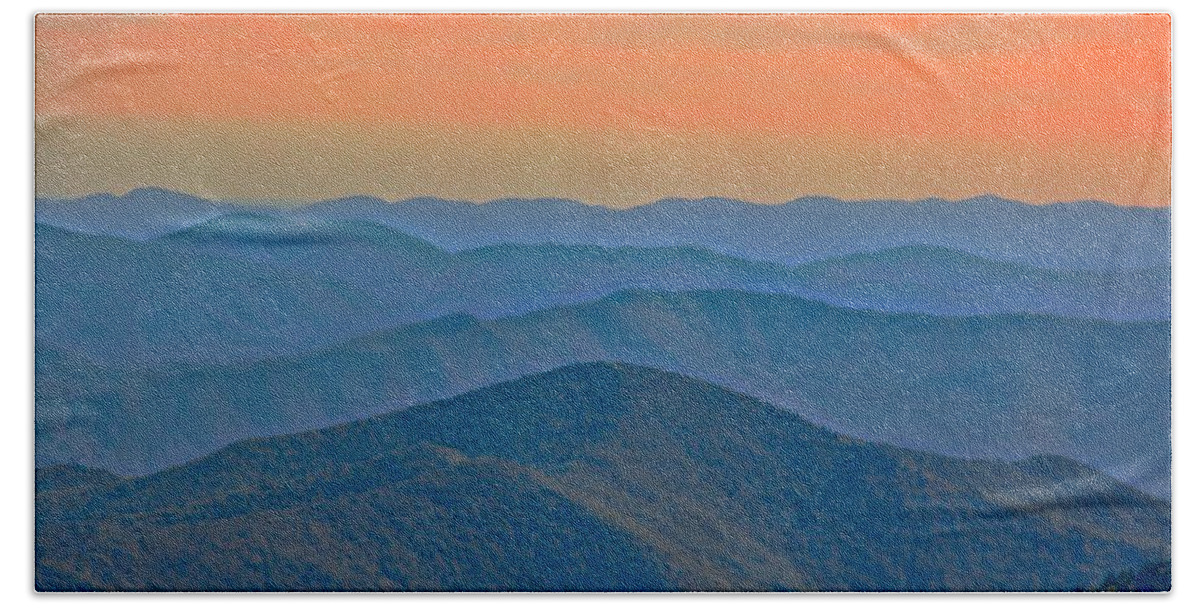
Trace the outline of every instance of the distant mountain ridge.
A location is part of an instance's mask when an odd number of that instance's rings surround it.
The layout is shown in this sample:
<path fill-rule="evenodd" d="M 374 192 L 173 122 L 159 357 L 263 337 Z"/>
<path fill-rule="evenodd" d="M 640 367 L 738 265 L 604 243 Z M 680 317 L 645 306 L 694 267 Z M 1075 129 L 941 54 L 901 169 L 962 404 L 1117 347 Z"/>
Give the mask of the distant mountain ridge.
<path fill-rule="evenodd" d="M 396 228 L 451 251 L 501 244 L 553 244 L 651 247 L 694 246 L 745 259 L 790 264 L 806 263 L 831 257 L 913 245 L 947 247 L 989 259 L 1062 270 L 1114 271 L 1162 266 L 1170 263 L 1170 209 L 1121 207 L 1093 201 L 1032 205 L 991 196 L 981 196 L 959 201 L 944 200 L 847 202 L 827 197 L 808 197 L 775 206 L 725 199 L 668 199 L 626 210 L 616 210 L 559 199 L 504 199 L 484 204 L 420 198 L 393 203 L 370 197 L 354 197 L 297 206 L 253 207 L 258 212 L 299 218 L 369 220 Z M 122 196 L 94 195 L 77 200 L 39 199 L 35 205 L 36 221 L 76 231 L 146 239 L 156 237 L 224 214 L 245 211 L 247 205 L 206 201 L 184 194 L 151 188 L 134 190 Z"/>
<path fill-rule="evenodd" d="M 39 198 L 34 202 L 35 220 L 40 223 L 82 233 L 144 239 L 164 235 L 182 228 L 236 211 L 236 207 L 175 191 L 152 187 L 134 189 L 122 195 L 99 193 L 71 199 Z"/>
<path fill-rule="evenodd" d="M 38 337 L 36 367 L 38 464 L 74 462 L 125 473 L 154 471 L 210 452 L 227 443 L 249 437 L 308 429 L 454 395 L 494 383 L 579 362 L 606 360 L 651 366 L 709 380 L 797 412 L 815 422 L 853 436 L 965 457 L 1019 458 L 1044 452 L 1072 457 L 1161 496 L 1170 492 L 1170 323 L 1117 323 L 1025 315 L 950 317 L 851 310 L 788 296 L 729 291 L 666 293 L 638 290 L 619 292 L 602 300 L 492 321 L 458 315 L 384 331 L 316 351 L 247 363 L 202 366 L 182 364 L 146 368 L 97 366 Z"/>
<path fill-rule="evenodd" d="M 309 219 L 245 212 L 219 216 L 149 240 L 82 234 L 43 224 L 36 225 L 36 329 L 41 339 L 83 352 L 94 360 L 123 363 L 204 362 L 259 358 L 309 350 L 381 329 L 458 313 L 493 319 L 592 300 L 632 287 L 665 291 L 724 289 L 787 294 L 858 309 L 954 315 L 1025 313 L 1113 320 L 1161 320 L 1170 318 L 1170 267 L 1118 272 L 1054 271 L 993 261 L 941 247 L 913 246 L 844 256 L 798 266 L 744 260 L 693 247 L 640 248 L 573 245 L 495 245 L 452 253 L 398 230 L 367 220 Z"/>
<path fill-rule="evenodd" d="M 141 478 L 122 479 L 77 468 L 41 469 L 37 474 L 36 583 L 39 590 L 685 590 L 1038 591 L 1092 588 L 1170 556 L 1170 506 L 1064 458 L 1037 457 L 1011 463 L 955 459 L 842 437 L 764 403 L 691 378 L 637 366 L 591 363 L 561 368 L 380 417 L 302 434 L 245 441 L 186 465 Z"/>

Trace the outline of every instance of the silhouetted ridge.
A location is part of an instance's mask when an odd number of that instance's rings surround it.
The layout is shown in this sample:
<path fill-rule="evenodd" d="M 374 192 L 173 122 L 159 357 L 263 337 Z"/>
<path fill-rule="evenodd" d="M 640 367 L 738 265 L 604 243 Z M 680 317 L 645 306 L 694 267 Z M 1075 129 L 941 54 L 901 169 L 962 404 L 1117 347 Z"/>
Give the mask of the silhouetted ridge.
<path fill-rule="evenodd" d="M 1115 271 L 1167 265 L 1170 259 L 1170 209 L 1121 207 L 1094 201 L 1032 205 L 985 194 L 956 202 L 939 199 L 844 201 L 829 197 L 804 197 L 785 204 L 765 205 L 723 198 L 667 199 L 621 211 L 562 199 L 505 199 L 484 204 L 428 198 L 391 202 L 361 195 L 305 205 L 249 205 L 258 212 L 305 219 L 367 220 L 385 224 L 452 251 L 505 243 L 657 247 L 691 245 L 750 260 L 795 264 L 888 247 L 923 244 L 948 247 L 991 259 L 1061 270 Z M 73 200 L 38 199 L 35 209 L 38 220 L 86 232 L 150 238 L 223 214 L 241 212 L 249 206 L 211 202 L 163 190 L 139 190 L 120 197 L 104 194 Z"/>

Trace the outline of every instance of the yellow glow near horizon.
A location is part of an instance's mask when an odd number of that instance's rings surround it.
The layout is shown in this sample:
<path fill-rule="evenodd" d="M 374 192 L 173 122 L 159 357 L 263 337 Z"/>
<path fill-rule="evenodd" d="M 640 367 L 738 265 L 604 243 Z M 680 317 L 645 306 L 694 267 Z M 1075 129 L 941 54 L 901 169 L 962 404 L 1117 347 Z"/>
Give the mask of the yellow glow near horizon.
<path fill-rule="evenodd" d="M 44 15 L 38 17 L 36 41 L 37 193 L 62 196 L 154 185 L 219 198 L 311 200 L 360 193 L 395 199 L 424 195 L 473 200 L 552 195 L 623 208 L 668 196 L 725 196 L 774 203 L 814 193 L 848 198 L 961 198 L 986 192 L 1034 203 L 1084 199 L 1157 207 L 1170 203 L 1170 20 L 1166 15 L 696 15 L 527 16 L 495 15 Z"/>

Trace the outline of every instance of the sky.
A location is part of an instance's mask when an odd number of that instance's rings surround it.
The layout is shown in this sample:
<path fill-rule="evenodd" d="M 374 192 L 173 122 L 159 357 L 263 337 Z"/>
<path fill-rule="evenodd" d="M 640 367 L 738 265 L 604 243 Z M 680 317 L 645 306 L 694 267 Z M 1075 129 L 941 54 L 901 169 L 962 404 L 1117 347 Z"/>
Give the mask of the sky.
<path fill-rule="evenodd" d="M 363 194 L 394 200 L 423 196 L 482 201 L 508 197 L 558 197 L 621 208 L 669 197 L 723 196 L 771 204 L 815 194 L 851 199 L 963 198 L 988 193 L 1033 203 L 1088 199 L 1123 205 L 1164 206 L 1171 202 L 1171 22 L 1167 15 L 390 15 L 241 15 L 39 15 L 35 27 L 35 186 L 38 196 L 73 196 L 153 185 L 220 199 L 299 202 Z"/>

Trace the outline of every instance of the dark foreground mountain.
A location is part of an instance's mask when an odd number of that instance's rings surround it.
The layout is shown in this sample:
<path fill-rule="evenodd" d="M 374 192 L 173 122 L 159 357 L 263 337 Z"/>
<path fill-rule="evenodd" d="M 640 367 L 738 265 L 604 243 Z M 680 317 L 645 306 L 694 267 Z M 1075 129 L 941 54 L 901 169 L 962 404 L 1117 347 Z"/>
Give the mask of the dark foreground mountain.
<path fill-rule="evenodd" d="M 1025 313 L 1112 320 L 1164 320 L 1170 318 L 1170 267 L 1104 272 L 1051 270 L 993 261 L 946 248 L 914 246 L 858 254 L 795 266 L 745 260 L 691 247 L 617 248 L 577 245 L 498 245 L 453 254 L 386 226 L 362 221 L 301 221 L 269 215 L 244 213 L 222 216 L 149 241 L 74 233 L 43 224 L 36 227 L 36 328 L 39 338 L 104 362 L 150 364 L 168 361 L 217 362 L 289 354 L 326 346 L 376 330 L 457 313 L 493 319 L 591 300 L 628 288 L 661 290 L 734 289 L 764 293 L 784 293 L 858 309 L 955 315 Z"/>
<path fill-rule="evenodd" d="M 39 464 L 78 463 L 128 474 L 149 472 L 198 457 L 238 439 L 311 429 L 436 399 L 573 363 L 604 360 L 641 364 L 700 377 L 796 411 L 808 419 L 852 436 L 964 457 L 1021 458 L 1046 452 L 1071 457 L 1164 497 L 1170 489 L 1170 327 L 1168 323 L 1117 323 L 1021 315 L 958 317 L 886 314 L 840 308 L 792 297 L 728 291 L 669 293 L 630 291 L 594 302 L 490 322 L 459 315 L 383 332 L 312 353 L 245 364 L 114 369 L 93 365 L 69 352 L 40 345 L 36 356 L 37 454 Z"/>
<path fill-rule="evenodd" d="M 1066 590 L 1099 586 L 1114 573 L 1135 569 L 1169 555 L 1169 505 L 1062 457 L 1036 457 L 1010 464 L 950 458 L 854 440 L 807 423 L 802 418 L 712 384 L 652 369 L 600 363 L 571 366 L 360 422 L 294 435 L 240 442 L 200 460 L 142 478 L 119 478 L 74 466 L 38 471 L 36 573 L 39 590 L 159 590 L 408 589 L 445 590 Z"/>

